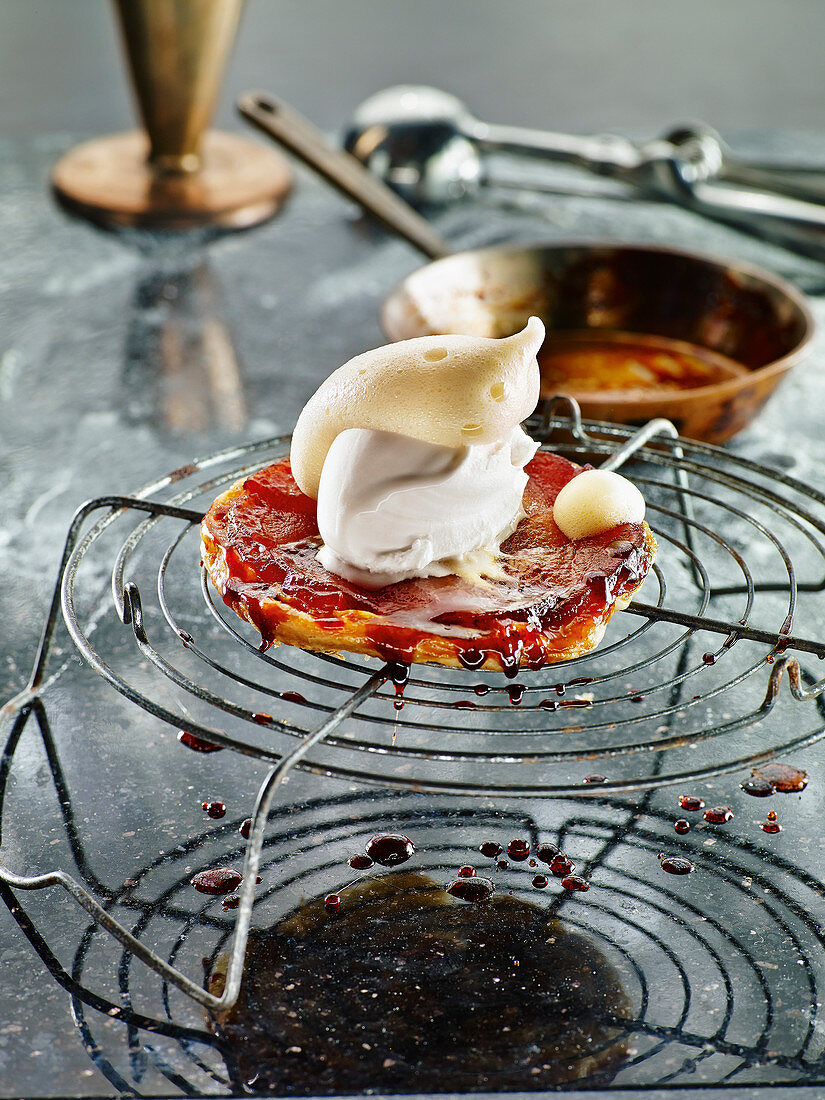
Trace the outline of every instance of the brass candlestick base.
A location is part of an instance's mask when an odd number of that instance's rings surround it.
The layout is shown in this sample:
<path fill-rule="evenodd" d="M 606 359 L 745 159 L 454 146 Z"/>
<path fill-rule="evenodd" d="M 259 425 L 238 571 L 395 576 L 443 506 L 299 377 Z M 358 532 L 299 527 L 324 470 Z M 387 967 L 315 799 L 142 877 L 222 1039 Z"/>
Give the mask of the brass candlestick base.
<path fill-rule="evenodd" d="M 202 139 L 198 168 L 194 171 L 167 172 L 159 169 L 148 159 L 149 143 L 146 133 L 135 131 L 94 139 L 71 150 L 54 167 L 52 181 L 56 195 L 68 209 L 102 225 L 187 229 L 201 227 L 246 228 L 272 217 L 289 191 L 293 177 L 285 159 L 276 152 L 238 135 L 210 130 Z"/>
<path fill-rule="evenodd" d="M 243 229 L 271 217 L 290 188 L 291 174 L 284 159 L 272 150 L 235 135 L 209 131 L 224 71 L 243 7 L 243 0 L 115 0 L 115 9 L 143 132 L 110 135 L 77 147 L 60 160 L 53 171 L 53 185 L 58 198 L 67 208 L 100 224 L 182 229 L 212 226 Z"/>

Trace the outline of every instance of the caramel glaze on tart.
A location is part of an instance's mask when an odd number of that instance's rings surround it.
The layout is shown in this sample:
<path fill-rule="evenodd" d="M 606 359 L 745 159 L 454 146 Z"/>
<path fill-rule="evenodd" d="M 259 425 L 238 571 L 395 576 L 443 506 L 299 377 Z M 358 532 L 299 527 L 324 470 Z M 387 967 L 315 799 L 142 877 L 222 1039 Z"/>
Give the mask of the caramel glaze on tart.
<path fill-rule="evenodd" d="M 202 522 L 203 559 L 208 573 L 228 606 L 258 629 L 264 650 L 276 641 L 320 652 L 352 651 L 404 662 L 427 662 L 516 673 L 520 667 L 531 669 L 584 654 L 598 644 L 615 609 L 626 606 L 648 572 L 656 552 L 656 543 L 647 524 L 624 524 L 594 536 L 571 542 L 556 526 L 551 508 L 558 492 L 581 468 L 560 456 L 540 451 L 525 468 L 530 477 L 523 500 L 525 516 L 500 551 L 505 580 L 473 583 L 455 576 L 411 579 L 370 591 L 324 569 L 315 558 L 321 541 L 316 520 L 316 502 L 299 491 L 286 458 L 242 480 L 215 500 Z"/>

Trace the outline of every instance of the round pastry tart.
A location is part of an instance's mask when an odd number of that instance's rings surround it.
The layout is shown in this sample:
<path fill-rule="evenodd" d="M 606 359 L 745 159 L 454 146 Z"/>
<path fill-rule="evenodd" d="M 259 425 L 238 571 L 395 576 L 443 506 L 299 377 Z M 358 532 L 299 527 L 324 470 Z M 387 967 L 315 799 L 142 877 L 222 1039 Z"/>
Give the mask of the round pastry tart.
<path fill-rule="evenodd" d="M 457 576 L 415 577 L 372 590 L 326 570 L 315 557 L 321 545 L 315 500 L 300 492 L 286 458 L 239 482 L 214 501 L 202 523 L 203 562 L 226 604 L 260 631 L 263 649 L 276 641 L 320 652 L 350 651 L 406 662 L 424 662 L 510 672 L 578 657 L 597 646 L 613 613 L 627 604 L 648 573 L 657 547 L 647 523 L 626 523 L 571 541 L 554 521 L 553 506 L 559 492 L 582 468 L 555 454 L 539 451 L 524 468 L 529 478 L 523 497 L 524 516 L 499 550 L 497 578 L 468 579 Z"/>
<path fill-rule="evenodd" d="M 562 457 L 541 451 L 520 426 L 537 404 L 539 389 L 537 354 L 544 338 L 543 324 L 533 317 L 522 332 L 500 340 L 455 336 L 424 337 L 379 348 L 352 359 L 330 375 L 302 409 L 293 436 L 289 457 L 236 484 L 213 503 L 202 524 L 203 561 L 225 602 L 260 631 L 263 649 L 277 641 L 320 652 L 351 651 L 406 663 L 421 662 L 515 672 L 579 656 L 596 647 L 614 610 L 627 604 L 649 570 L 657 545 L 644 521 L 645 503 L 637 488 L 615 472 L 580 468 Z"/>

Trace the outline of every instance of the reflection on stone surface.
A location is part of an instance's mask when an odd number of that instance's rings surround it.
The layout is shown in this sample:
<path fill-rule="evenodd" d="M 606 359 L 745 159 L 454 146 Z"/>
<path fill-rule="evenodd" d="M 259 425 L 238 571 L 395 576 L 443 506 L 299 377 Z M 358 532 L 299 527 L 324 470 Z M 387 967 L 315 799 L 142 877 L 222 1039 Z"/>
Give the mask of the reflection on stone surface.
<path fill-rule="evenodd" d="M 132 316 L 126 340 L 122 383 L 124 418 L 128 424 L 150 423 L 167 435 L 176 436 L 219 429 L 239 430 L 247 423 L 247 411 L 242 375 L 228 330 L 222 318 L 221 288 L 206 259 L 190 265 L 158 268 L 154 263 L 138 282 L 132 299 Z"/>
<path fill-rule="evenodd" d="M 628 1044 L 620 1021 L 630 1017 L 630 1004 L 613 967 L 594 945 L 534 904 L 503 894 L 482 905 L 456 902 L 426 875 L 396 871 L 341 890 L 341 911 L 330 915 L 319 896 L 250 941 L 243 987 L 237 1006 L 210 1023 L 235 1058 L 239 1081 L 259 1091 L 324 1094 L 372 1089 L 438 1091 L 548 1087 L 595 1076 L 600 1083 L 610 1079 L 626 1057 Z M 211 992 L 222 991 L 227 959 L 219 959 L 208 981 Z"/>

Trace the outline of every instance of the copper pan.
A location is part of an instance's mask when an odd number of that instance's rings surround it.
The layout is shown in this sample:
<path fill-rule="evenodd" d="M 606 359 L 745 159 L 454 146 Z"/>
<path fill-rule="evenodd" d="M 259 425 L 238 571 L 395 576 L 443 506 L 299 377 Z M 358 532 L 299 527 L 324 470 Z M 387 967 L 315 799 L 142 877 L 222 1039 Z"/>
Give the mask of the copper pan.
<path fill-rule="evenodd" d="M 672 420 L 683 435 L 715 443 L 727 441 L 751 421 L 785 375 L 808 352 L 815 323 L 803 295 L 788 282 L 761 268 L 667 248 L 610 243 L 572 242 L 482 248 L 453 254 L 425 220 L 347 153 L 331 147 L 316 128 L 286 104 L 262 93 L 249 93 L 238 102 L 241 113 L 391 229 L 405 238 L 432 260 L 409 276 L 385 299 L 381 315 L 383 327 L 393 341 L 429 334 L 508 335 L 520 329 L 532 314 L 542 317 L 550 333 L 593 331 L 643 334 L 684 341 L 729 358 L 747 369 L 737 376 L 690 390 L 635 392 L 630 396 L 607 390 L 578 395 L 584 416 L 623 423 L 642 423 L 660 415 Z"/>

